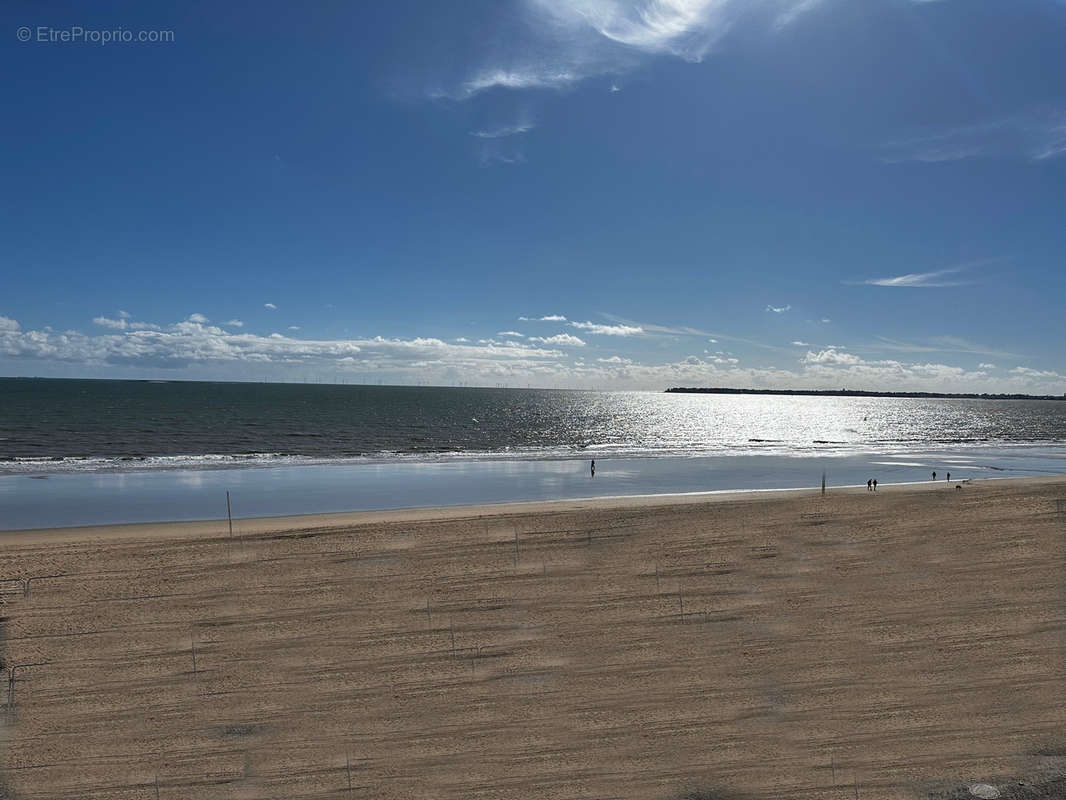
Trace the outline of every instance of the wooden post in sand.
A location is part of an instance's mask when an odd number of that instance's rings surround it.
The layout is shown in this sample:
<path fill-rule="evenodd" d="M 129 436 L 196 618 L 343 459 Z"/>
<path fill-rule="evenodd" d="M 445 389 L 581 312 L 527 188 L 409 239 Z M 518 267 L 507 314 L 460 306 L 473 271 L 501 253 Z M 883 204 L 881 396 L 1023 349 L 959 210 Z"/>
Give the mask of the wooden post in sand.
<path fill-rule="evenodd" d="M 14 710 L 15 694 L 15 685 L 17 678 L 16 674 L 18 669 L 32 666 L 39 666 L 47 664 L 49 662 L 30 662 L 30 663 L 11 665 L 8 669 L 8 693 L 7 710 L 9 714 L 13 714 Z"/>
<path fill-rule="evenodd" d="M 230 493 L 227 489 L 226 493 L 227 515 L 229 532 L 229 536 L 232 537 L 233 530 L 232 529 L 232 521 L 231 510 L 230 497 Z"/>
<path fill-rule="evenodd" d="M 158 776 L 156 776 L 154 784 L 155 790 L 155 794 L 156 800 L 160 800 L 159 781 Z"/>
<path fill-rule="evenodd" d="M 352 780 L 350 760 L 350 753 L 346 753 L 346 768 L 348 788 L 348 793 L 351 794 L 353 789 L 352 784 Z"/>
<path fill-rule="evenodd" d="M 821 486 L 821 494 L 824 496 L 826 492 L 826 474 L 824 470 L 823 472 Z"/>

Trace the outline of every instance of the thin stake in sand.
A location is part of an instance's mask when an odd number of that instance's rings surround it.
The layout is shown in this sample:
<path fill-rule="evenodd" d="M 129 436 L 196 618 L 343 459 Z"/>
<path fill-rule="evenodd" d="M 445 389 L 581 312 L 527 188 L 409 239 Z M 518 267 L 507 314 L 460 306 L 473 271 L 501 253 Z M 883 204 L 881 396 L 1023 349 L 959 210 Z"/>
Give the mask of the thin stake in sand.
<path fill-rule="evenodd" d="M 230 497 L 230 493 L 227 489 L 226 494 L 227 516 L 229 533 L 229 537 L 232 538 L 233 531 L 232 522 L 231 510 Z"/>
<path fill-rule="evenodd" d="M 40 580 L 64 577 L 64 573 L 56 573 L 58 574 L 36 575 L 27 577 L 23 579 L 23 593 L 24 597 L 28 597 L 30 593 L 31 582 L 35 580 Z"/>
<path fill-rule="evenodd" d="M 13 665 L 9 667 L 8 686 L 8 698 L 7 709 L 9 713 L 13 713 L 14 709 L 15 695 L 15 686 L 17 678 L 17 670 L 23 668 L 44 665 L 49 662 L 33 662 Z"/>

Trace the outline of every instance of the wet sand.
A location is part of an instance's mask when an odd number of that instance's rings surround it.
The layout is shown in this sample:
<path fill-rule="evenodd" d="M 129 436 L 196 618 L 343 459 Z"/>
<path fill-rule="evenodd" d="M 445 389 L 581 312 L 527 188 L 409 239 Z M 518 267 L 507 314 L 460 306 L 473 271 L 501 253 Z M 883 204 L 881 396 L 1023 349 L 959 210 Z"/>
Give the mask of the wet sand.
<path fill-rule="evenodd" d="M 17 665 L 1 760 L 7 785 L 20 798 L 546 798 L 671 798 L 702 790 L 752 797 L 915 798 L 974 782 L 995 784 L 1060 768 L 1066 752 L 1066 520 L 1055 501 L 1066 498 L 1066 477 L 1001 481 L 853 490 L 617 499 L 238 521 L 232 539 L 224 522 L 0 533 L 5 670 Z"/>

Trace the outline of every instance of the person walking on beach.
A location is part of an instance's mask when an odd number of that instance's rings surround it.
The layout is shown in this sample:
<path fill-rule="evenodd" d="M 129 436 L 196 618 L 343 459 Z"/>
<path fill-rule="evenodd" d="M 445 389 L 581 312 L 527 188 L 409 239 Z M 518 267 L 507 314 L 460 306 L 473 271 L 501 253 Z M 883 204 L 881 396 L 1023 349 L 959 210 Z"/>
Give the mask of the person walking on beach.
<path fill-rule="evenodd" d="M 867 484 L 868 491 L 872 491 L 872 479 L 868 479 Z"/>
<path fill-rule="evenodd" d="M 951 477 L 949 471 L 946 475 L 946 479 L 949 483 L 950 481 Z"/>
<path fill-rule="evenodd" d="M 932 473 L 932 480 L 936 481 L 936 473 L 934 470 Z"/>
<path fill-rule="evenodd" d="M 590 471 L 591 477 L 595 477 L 596 468 L 594 459 L 591 460 Z"/>
<path fill-rule="evenodd" d="M 873 487 L 873 491 L 877 492 L 877 480 L 873 478 L 872 483 Z"/>

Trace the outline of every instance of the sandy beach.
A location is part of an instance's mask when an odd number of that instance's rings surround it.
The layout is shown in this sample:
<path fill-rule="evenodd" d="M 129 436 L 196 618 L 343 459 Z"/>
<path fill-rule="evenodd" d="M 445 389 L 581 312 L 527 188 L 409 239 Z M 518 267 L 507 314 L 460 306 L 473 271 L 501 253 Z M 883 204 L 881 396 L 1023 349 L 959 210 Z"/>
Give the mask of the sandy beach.
<path fill-rule="evenodd" d="M 199 798 L 656 798 L 707 797 L 902 798 L 971 796 L 965 787 L 986 782 L 1008 797 L 1066 764 L 1066 512 L 1066 477 L 975 482 L 841 490 L 626 498 L 236 521 L 232 538 L 225 521 L 2 533 L 0 564 L 6 694 L 0 797 L 117 800 Z"/>

